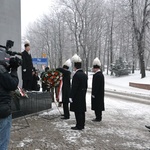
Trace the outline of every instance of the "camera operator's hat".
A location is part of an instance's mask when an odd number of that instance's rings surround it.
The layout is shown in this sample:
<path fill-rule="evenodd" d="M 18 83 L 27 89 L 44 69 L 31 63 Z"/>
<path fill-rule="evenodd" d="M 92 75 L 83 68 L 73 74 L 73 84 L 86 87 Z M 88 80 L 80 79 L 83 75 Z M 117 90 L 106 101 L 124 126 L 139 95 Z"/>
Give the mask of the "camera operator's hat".
<path fill-rule="evenodd" d="M 71 66 L 71 60 L 69 59 L 63 64 L 63 68 L 69 69 Z"/>
<path fill-rule="evenodd" d="M 74 67 L 79 68 L 81 68 L 82 62 L 81 58 L 76 54 L 71 58 L 72 62 L 74 62 Z"/>
<path fill-rule="evenodd" d="M 93 61 L 93 68 L 100 68 L 101 67 L 101 63 L 98 57 L 96 57 Z"/>
<path fill-rule="evenodd" d="M 30 41 L 26 39 L 24 43 L 24 45 L 25 47 L 30 46 Z"/>

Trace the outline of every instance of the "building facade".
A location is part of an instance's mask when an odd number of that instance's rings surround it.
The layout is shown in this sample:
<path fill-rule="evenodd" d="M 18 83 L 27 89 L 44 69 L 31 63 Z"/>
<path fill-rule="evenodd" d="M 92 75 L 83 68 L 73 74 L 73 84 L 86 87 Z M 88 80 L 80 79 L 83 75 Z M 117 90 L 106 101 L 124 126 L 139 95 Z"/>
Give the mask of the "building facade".
<path fill-rule="evenodd" d="M 15 41 L 14 42 L 14 48 L 13 46 L 12 51 L 16 51 L 19 52 L 21 51 L 21 0 L 0 0 L 0 45 L 6 45 L 6 41 L 9 40 Z"/>
<path fill-rule="evenodd" d="M 8 40 L 10 40 L 14 41 L 14 45 L 11 50 L 13 51 L 20 52 L 21 52 L 21 0 L 0 0 L 0 45 L 4 45 L 5 47 L 7 39 Z M 21 77 L 21 68 L 20 66 L 18 70 L 19 78 L 19 84 L 21 87 L 22 82 Z"/>

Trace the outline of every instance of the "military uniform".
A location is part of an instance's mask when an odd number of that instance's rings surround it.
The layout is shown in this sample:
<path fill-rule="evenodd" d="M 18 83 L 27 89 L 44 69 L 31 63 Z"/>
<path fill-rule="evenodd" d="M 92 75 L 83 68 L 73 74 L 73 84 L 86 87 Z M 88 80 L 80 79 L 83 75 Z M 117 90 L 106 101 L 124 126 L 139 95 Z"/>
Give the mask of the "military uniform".
<path fill-rule="evenodd" d="M 73 111 L 75 114 L 76 122 L 76 126 L 71 128 L 72 129 L 76 130 L 80 130 L 84 129 L 85 124 L 85 120 L 86 104 L 86 100 L 87 84 L 87 79 L 88 79 L 86 74 L 85 74 L 81 68 L 81 60 L 78 55 L 77 59 L 75 59 L 75 65 L 74 63 L 76 70 L 76 71 L 73 77 L 72 82 L 71 95 L 70 95 L 72 102 L 70 105 L 70 111 Z"/>
<path fill-rule="evenodd" d="M 101 121 L 102 119 L 102 111 L 106 110 L 105 109 L 104 102 L 104 76 L 101 70 L 100 69 L 101 64 L 99 59 L 97 57 L 95 60 L 94 58 L 93 65 L 93 69 L 95 73 L 93 76 L 92 85 L 92 89 L 91 104 L 91 109 L 95 111 L 95 114 L 96 118 L 92 120 L 95 121 Z"/>

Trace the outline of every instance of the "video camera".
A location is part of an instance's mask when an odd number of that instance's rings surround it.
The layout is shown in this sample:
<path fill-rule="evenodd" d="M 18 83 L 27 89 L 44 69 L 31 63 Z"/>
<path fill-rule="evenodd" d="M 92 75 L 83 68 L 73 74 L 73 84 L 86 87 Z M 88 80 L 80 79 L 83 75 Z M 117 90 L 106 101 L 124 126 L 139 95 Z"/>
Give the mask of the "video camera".
<path fill-rule="evenodd" d="M 22 62 L 22 60 L 14 55 L 18 55 L 21 56 L 22 54 L 18 52 L 14 52 L 10 50 L 13 46 L 14 44 L 14 42 L 10 40 L 7 40 L 6 45 L 7 46 L 4 46 L 0 45 L 0 64 L 5 66 L 7 68 L 19 68 L 17 67 L 21 66 Z M 11 57 L 11 56 L 15 56 L 16 57 Z"/>

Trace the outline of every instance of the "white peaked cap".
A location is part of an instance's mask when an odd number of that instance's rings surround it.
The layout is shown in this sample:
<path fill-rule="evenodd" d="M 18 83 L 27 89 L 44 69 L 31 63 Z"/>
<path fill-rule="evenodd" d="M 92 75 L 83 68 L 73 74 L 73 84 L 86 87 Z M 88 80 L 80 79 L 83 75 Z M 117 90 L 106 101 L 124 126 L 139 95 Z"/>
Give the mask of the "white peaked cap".
<path fill-rule="evenodd" d="M 96 66 L 101 66 L 101 63 L 98 57 L 96 57 L 93 61 L 93 66 L 98 65 Z"/>
<path fill-rule="evenodd" d="M 24 46 L 26 44 L 30 44 L 30 41 L 26 39 L 24 43 Z"/>
<path fill-rule="evenodd" d="M 82 62 L 81 58 L 76 54 L 70 59 L 74 62 Z"/>
<path fill-rule="evenodd" d="M 63 65 L 70 67 L 71 67 L 71 60 L 69 58 Z"/>

